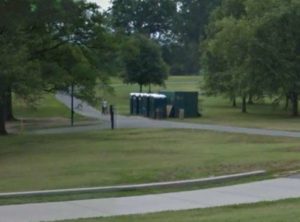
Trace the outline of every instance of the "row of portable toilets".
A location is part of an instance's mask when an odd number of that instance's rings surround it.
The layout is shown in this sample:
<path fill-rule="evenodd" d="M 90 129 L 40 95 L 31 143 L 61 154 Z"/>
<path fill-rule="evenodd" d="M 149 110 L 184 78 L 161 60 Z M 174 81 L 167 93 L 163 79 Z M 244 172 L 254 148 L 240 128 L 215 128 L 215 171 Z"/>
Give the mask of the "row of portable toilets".
<path fill-rule="evenodd" d="M 138 115 L 146 117 L 154 118 L 156 119 L 165 118 L 166 116 L 167 97 L 165 95 L 152 93 L 131 93 L 130 96 L 130 114 L 133 115 Z"/>
<path fill-rule="evenodd" d="M 130 115 L 138 115 L 158 119 L 169 117 L 181 118 L 182 117 L 196 117 L 200 115 L 198 111 L 198 92 L 162 92 L 158 93 L 130 93 Z"/>

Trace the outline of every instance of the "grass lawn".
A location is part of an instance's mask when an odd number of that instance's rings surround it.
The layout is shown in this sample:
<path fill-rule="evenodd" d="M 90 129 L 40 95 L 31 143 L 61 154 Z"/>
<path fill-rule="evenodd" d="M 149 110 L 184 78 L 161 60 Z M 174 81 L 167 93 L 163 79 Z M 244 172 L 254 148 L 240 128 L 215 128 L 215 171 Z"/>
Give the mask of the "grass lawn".
<path fill-rule="evenodd" d="M 55 117 L 68 118 L 70 117 L 70 113 L 69 109 L 57 100 L 55 99 L 55 95 L 51 94 L 45 94 L 41 99 L 37 101 L 37 103 L 35 107 L 29 106 L 22 100 L 15 97 L 13 102 L 14 106 L 14 113 L 17 118 L 48 118 Z"/>
<path fill-rule="evenodd" d="M 204 95 L 200 95 L 199 100 L 199 108 L 204 116 L 200 118 L 185 119 L 184 121 L 191 122 L 221 124 L 250 127 L 289 130 L 300 131 L 300 118 L 294 118 L 290 116 L 290 112 L 283 110 L 282 106 L 275 106 L 271 104 L 270 99 L 266 98 L 265 100 L 258 102 L 254 105 L 249 105 L 247 114 L 241 113 L 240 108 L 233 108 L 229 100 L 220 96 L 216 97 L 208 97 Z M 128 115 L 129 111 L 129 93 L 139 91 L 139 86 L 135 84 L 131 85 L 123 84 L 120 80 L 115 78 L 116 79 L 112 79 L 112 86 L 114 87 L 115 91 L 114 95 L 105 94 L 100 90 L 98 96 L 102 97 L 103 96 L 111 103 L 115 105 L 119 113 Z M 160 87 L 152 87 L 152 92 L 157 92 L 161 90 L 178 91 L 200 91 L 200 87 L 202 79 L 198 76 L 171 76 L 166 82 L 166 88 Z M 242 101 L 238 101 L 239 105 Z"/>
<path fill-rule="evenodd" d="M 128 216 L 105 218 L 92 219 L 70 220 L 64 222 L 133 222 L 137 222 L 141 221 L 146 222 L 216 222 L 287 222 L 299 222 L 300 212 L 299 210 L 300 206 L 300 199 L 293 199 L 291 200 L 287 200 L 270 203 L 262 203 L 249 205 L 245 205 L 225 207 L 198 210 L 184 211 L 160 213 L 144 215 L 132 216 Z"/>
<path fill-rule="evenodd" d="M 0 192 L 37 190 L 48 189 L 83 187 L 163 181 L 204 177 L 214 175 L 219 175 L 263 169 L 273 172 L 282 172 L 288 170 L 298 170 L 300 166 L 300 139 L 295 139 L 229 134 L 187 130 L 131 130 L 104 131 L 77 134 L 55 135 L 13 135 L 1 138 L 0 151 Z"/>
<path fill-rule="evenodd" d="M 70 110 L 56 99 L 54 94 L 45 94 L 36 102 L 35 106 L 31 106 L 26 104 L 24 100 L 16 97 L 13 98 L 13 109 L 14 115 L 18 120 L 22 120 L 23 127 L 21 125 L 21 121 L 17 121 L 9 122 L 7 125 L 9 132 L 17 132 L 21 130 L 27 130 L 52 127 L 69 126 L 70 124 Z M 75 125 L 79 125 L 87 123 L 90 123 L 91 120 L 82 116 L 75 114 Z"/>

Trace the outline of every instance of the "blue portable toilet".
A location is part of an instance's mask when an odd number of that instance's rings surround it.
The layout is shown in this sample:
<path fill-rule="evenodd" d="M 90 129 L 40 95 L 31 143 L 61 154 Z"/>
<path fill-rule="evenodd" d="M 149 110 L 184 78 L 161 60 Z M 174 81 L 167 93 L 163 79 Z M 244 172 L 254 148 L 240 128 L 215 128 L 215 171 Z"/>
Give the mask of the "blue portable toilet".
<path fill-rule="evenodd" d="M 149 117 L 156 119 L 159 119 L 166 118 L 167 108 L 167 99 L 165 95 L 159 94 L 152 94 L 150 95 L 149 104 Z"/>

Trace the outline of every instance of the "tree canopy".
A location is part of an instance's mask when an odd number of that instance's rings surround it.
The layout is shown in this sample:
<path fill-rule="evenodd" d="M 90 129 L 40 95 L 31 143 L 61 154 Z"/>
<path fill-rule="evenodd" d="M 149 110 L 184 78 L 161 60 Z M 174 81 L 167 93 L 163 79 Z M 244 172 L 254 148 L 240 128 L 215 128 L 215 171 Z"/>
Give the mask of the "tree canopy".
<path fill-rule="evenodd" d="M 205 74 L 206 86 L 207 92 L 218 94 L 225 94 L 231 97 L 243 97 L 243 112 L 246 112 L 246 96 L 279 95 L 288 96 L 292 102 L 293 106 L 293 115 L 298 115 L 299 75 L 299 63 L 300 33 L 298 27 L 300 24 L 299 1 L 290 0 L 286 2 L 275 0 L 259 1 L 241 0 L 224 0 L 221 6 L 215 10 L 209 25 L 207 33 L 208 38 L 203 45 L 202 61 L 204 65 L 203 73 Z"/>
<path fill-rule="evenodd" d="M 1 53 L 0 57 L 1 61 L 0 66 L 0 134 L 6 134 L 5 121 L 7 109 L 7 101 L 12 91 L 24 97 L 29 98 L 38 94 L 42 91 L 48 91 L 65 90 L 71 82 L 80 84 L 81 91 L 87 96 L 95 84 L 97 79 L 103 74 L 103 68 L 107 66 L 101 66 L 102 58 L 107 59 L 109 46 L 102 44 L 108 42 L 109 33 L 103 24 L 103 17 L 95 4 L 89 3 L 83 0 L 76 1 L 70 0 L 58 0 L 40 1 L 30 0 L 18 1 L 9 0 L 0 2 L 0 12 L 2 18 L 0 22 L 0 47 Z M 105 52 L 106 56 L 100 56 Z"/>
<path fill-rule="evenodd" d="M 124 83 L 137 83 L 140 87 L 140 91 L 142 91 L 142 87 L 146 85 L 150 86 L 151 84 L 158 85 L 163 85 L 168 76 L 168 66 L 164 63 L 159 46 L 154 42 L 150 40 L 146 37 L 142 35 L 134 35 L 133 37 L 129 38 L 124 45 L 123 50 L 124 72 L 122 76 Z"/>
<path fill-rule="evenodd" d="M 113 0 L 110 14 L 113 28 L 128 35 L 135 33 L 142 34 L 158 42 L 161 46 L 164 60 L 171 68 L 170 70 L 171 74 L 198 74 L 200 66 L 199 59 L 199 44 L 204 34 L 205 26 L 207 25 L 210 12 L 219 4 L 220 0 L 154 0 L 150 1 L 138 0 Z"/>

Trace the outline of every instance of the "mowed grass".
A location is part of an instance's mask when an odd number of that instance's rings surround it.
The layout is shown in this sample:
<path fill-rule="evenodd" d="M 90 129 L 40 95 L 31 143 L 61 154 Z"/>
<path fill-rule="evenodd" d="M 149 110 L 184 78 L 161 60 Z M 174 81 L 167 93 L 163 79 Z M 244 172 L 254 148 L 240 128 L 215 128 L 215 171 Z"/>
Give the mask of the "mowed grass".
<path fill-rule="evenodd" d="M 43 94 L 41 98 L 35 101 L 34 105 L 30 104 L 26 104 L 26 102 L 20 98 L 14 95 L 13 102 L 13 109 L 14 117 L 18 120 L 7 123 L 7 128 L 9 132 L 17 133 L 23 131 L 45 128 L 52 128 L 59 127 L 70 126 L 70 119 L 71 114 L 70 110 L 63 104 L 56 99 L 54 94 Z M 78 114 L 74 114 L 75 125 L 78 125 L 94 123 L 95 121 L 82 116 Z"/>
<path fill-rule="evenodd" d="M 13 105 L 14 113 L 17 118 L 46 118 L 56 117 L 69 118 L 70 116 L 70 110 L 64 105 L 57 100 L 56 99 L 54 94 L 45 94 L 37 101 L 36 102 L 35 106 L 29 105 L 23 100 L 19 98 L 15 97 L 14 98 Z"/>
<path fill-rule="evenodd" d="M 91 219 L 69 220 L 63 222 L 135 222 L 141 222 L 139 221 L 148 222 L 201 222 L 251 222 L 299 222 L 300 212 L 299 210 L 300 206 L 300 199 L 293 199 L 291 200 L 287 200 L 275 202 L 263 203 L 247 205 L 233 206 L 198 210 L 184 211 L 171 212 L 161 213 L 142 215 L 128 216 L 105 218 Z"/>
<path fill-rule="evenodd" d="M 300 130 L 300 118 L 291 117 L 290 110 L 286 111 L 283 108 L 284 100 L 279 106 L 272 105 L 272 98 L 266 98 L 256 101 L 254 105 L 248 105 L 248 113 L 242 113 L 240 108 L 241 104 L 241 100 L 238 100 L 238 108 L 233 108 L 229 99 L 221 96 L 212 96 L 208 97 L 201 92 L 200 87 L 203 83 L 203 78 L 199 76 L 171 76 L 166 82 L 166 87 L 152 87 L 152 92 L 157 92 L 165 90 L 170 91 L 197 91 L 200 93 L 199 100 L 199 109 L 203 116 L 199 118 L 192 118 L 183 120 L 189 122 L 218 124 L 249 127 L 274 129 L 298 131 Z M 99 96 L 103 96 L 111 103 L 115 105 L 118 113 L 128 115 L 129 113 L 129 92 L 136 92 L 139 90 L 139 86 L 135 84 L 131 85 L 122 84 L 121 79 L 113 78 L 111 84 L 115 91 L 113 95 L 105 94 L 99 91 Z M 144 88 L 144 92 L 148 92 L 148 88 Z"/>
<path fill-rule="evenodd" d="M 103 131 L 77 134 L 55 135 L 25 135 L 2 137 L 0 145 L 0 192 L 38 190 L 64 188 L 84 187 L 152 182 L 188 179 L 242 172 L 261 169 L 265 169 L 271 172 L 284 172 L 290 170 L 298 170 L 300 166 L 300 140 L 296 139 L 228 134 L 191 130 L 148 130 L 133 129 L 129 130 Z"/>

